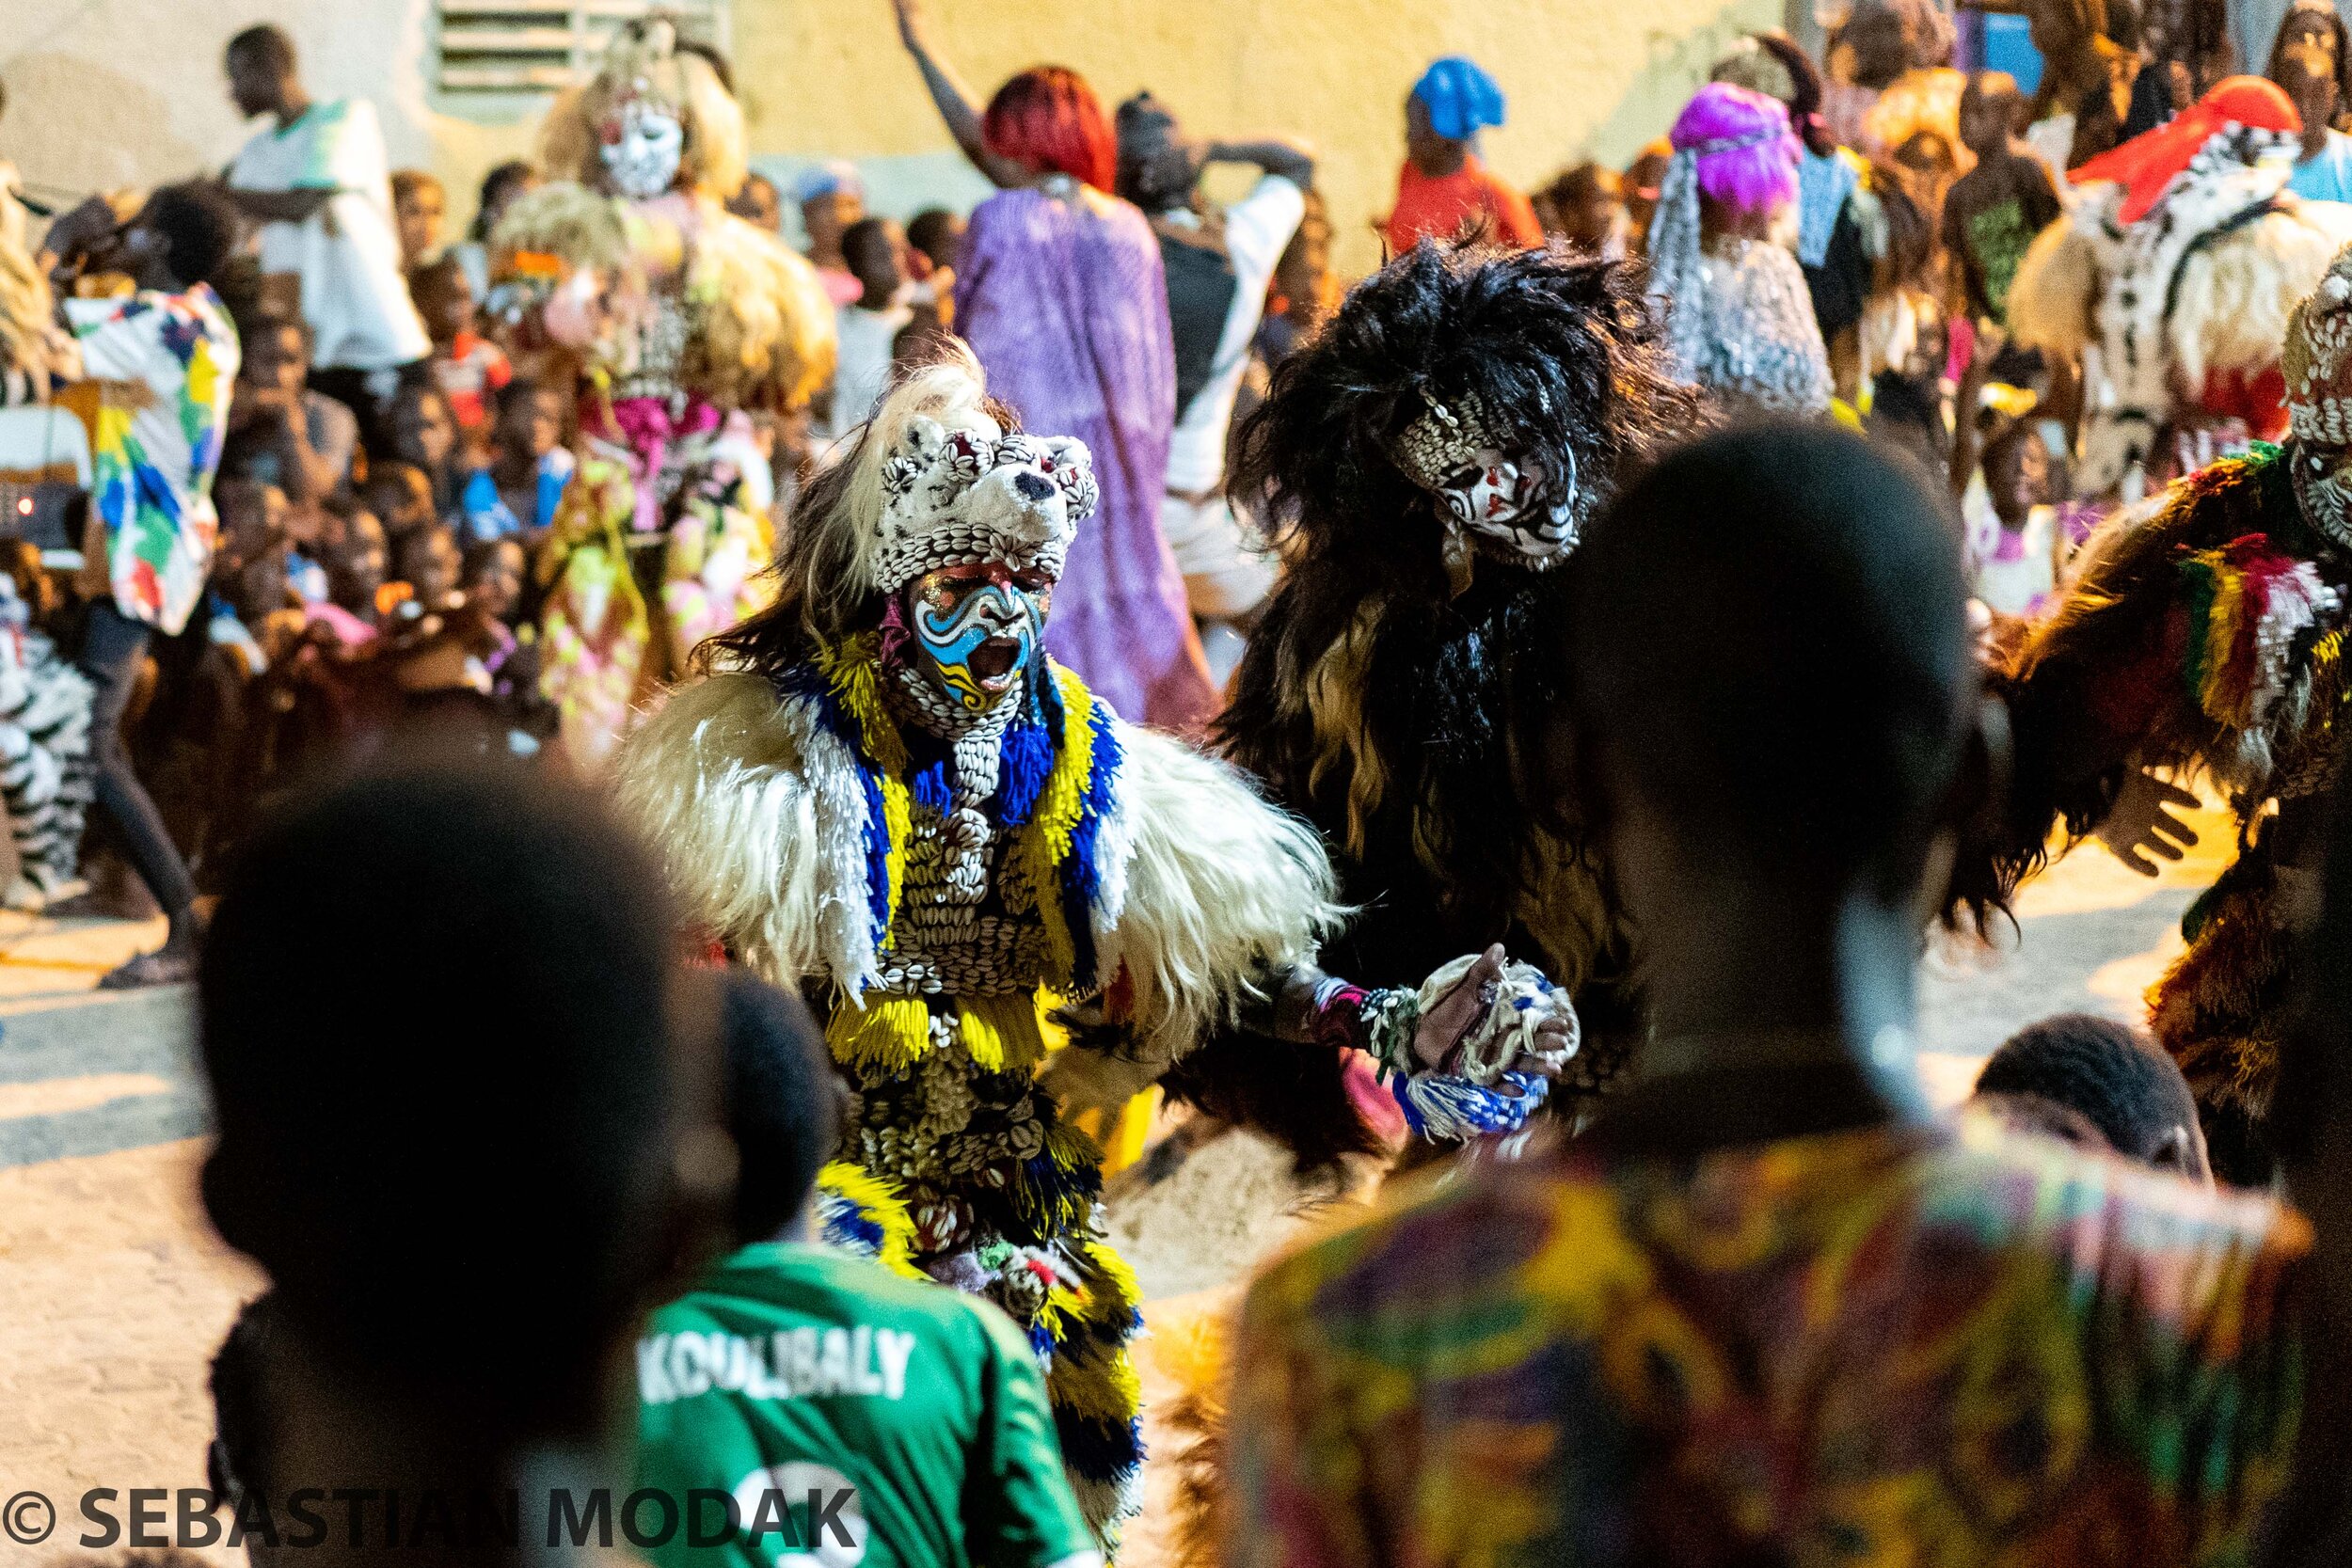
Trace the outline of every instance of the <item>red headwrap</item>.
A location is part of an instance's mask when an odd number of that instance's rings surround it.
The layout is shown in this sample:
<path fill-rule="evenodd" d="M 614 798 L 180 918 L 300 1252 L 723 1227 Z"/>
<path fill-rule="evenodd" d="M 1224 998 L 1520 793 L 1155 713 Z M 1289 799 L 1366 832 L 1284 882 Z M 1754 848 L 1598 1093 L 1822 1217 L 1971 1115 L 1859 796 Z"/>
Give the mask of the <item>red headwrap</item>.
<path fill-rule="evenodd" d="M 2225 78 L 2177 118 L 2086 162 L 2071 173 L 2073 182 L 2113 182 L 2124 186 L 2125 197 L 2118 216 L 2128 224 L 2145 215 L 2170 181 L 2185 167 L 2214 135 L 2233 125 L 2294 135 L 2303 131 L 2299 116 L 2285 93 L 2277 85 L 2259 77 L 2241 75 Z"/>

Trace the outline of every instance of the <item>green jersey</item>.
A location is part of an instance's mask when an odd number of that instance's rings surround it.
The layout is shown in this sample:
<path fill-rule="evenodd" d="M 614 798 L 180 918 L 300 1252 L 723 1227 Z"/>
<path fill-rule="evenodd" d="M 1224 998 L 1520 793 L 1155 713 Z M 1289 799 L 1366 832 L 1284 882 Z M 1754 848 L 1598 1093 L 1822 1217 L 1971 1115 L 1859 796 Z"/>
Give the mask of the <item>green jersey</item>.
<path fill-rule="evenodd" d="M 668 1496 L 682 1515 L 678 1529 L 646 1552 L 657 1563 L 876 1568 L 1035 1568 L 1098 1561 L 1096 1545 L 1066 1480 L 1038 1361 L 1010 1321 L 993 1307 L 947 1288 L 907 1281 L 867 1260 L 808 1244 L 761 1243 L 736 1252 L 687 1295 L 655 1311 L 637 1347 L 640 1400 L 639 1486 Z"/>

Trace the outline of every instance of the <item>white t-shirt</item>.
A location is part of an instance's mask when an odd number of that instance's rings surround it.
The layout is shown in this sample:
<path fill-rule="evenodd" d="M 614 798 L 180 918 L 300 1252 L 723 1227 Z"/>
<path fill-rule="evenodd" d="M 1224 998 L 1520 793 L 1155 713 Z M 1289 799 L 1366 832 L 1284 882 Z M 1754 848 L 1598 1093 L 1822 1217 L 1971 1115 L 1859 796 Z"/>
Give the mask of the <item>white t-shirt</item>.
<path fill-rule="evenodd" d="M 409 364 L 430 355 L 430 340 L 405 287 L 390 199 L 386 152 L 376 112 L 365 99 L 313 103 L 288 127 L 272 124 L 251 138 L 230 167 L 227 183 L 232 188 L 267 193 L 326 188 L 337 193 L 307 220 L 263 224 L 260 232 L 260 261 L 264 273 L 293 273 L 301 278 L 302 311 L 315 336 L 314 366 L 375 371 Z"/>
<path fill-rule="evenodd" d="M 889 383 L 896 336 L 914 319 L 912 308 L 904 304 L 875 311 L 854 304 L 836 308 L 838 351 L 831 413 L 824 436 L 837 439 L 868 419 Z"/>
<path fill-rule="evenodd" d="M 1270 280 L 1280 257 L 1304 217 L 1305 201 L 1303 190 L 1287 177 L 1266 173 L 1248 197 L 1224 210 L 1225 246 L 1237 284 L 1207 382 L 1180 415 L 1171 438 L 1166 482 L 1170 493 L 1199 494 L 1217 487 L 1223 481 L 1228 430 L 1236 395 L 1262 315 Z"/>

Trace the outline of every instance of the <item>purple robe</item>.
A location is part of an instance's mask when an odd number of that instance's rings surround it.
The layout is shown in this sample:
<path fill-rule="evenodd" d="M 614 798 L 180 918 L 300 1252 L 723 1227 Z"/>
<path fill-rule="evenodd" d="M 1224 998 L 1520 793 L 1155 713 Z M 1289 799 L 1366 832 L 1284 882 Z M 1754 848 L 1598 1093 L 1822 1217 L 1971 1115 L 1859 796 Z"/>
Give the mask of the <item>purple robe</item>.
<path fill-rule="evenodd" d="M 956 277 L 956 324 L 986 371 L 990 393 L 1012 404 L 1028 431 L 1081 438 L 1091 452 L 1101 494 L 1100 508 L 1073 542 L 1046 629 L 1046 647 L 1123 716 L 1176 730 L 1199 727 L 1217 706 L 1177 564 L 1160 531 L 1158 519 L 1175 409 L 1175 372 L 1162 260 L 1156 238 L 1138 209 L 1089 188 L 1057 181 L 1060 195 L 1035 188 L 1002 191 L 973 212 Z"/>

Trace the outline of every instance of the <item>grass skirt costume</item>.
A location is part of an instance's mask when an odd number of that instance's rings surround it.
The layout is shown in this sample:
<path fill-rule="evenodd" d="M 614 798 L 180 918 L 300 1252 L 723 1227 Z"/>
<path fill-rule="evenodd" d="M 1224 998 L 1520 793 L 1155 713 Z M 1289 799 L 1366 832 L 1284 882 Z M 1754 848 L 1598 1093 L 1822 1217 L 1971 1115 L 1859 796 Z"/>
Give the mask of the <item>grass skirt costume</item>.
<path fill-rule="evenodd" d="M 2009 709 L 2015 763 L 2007 821 L 1989 860 L 1963 859 L 1954 891 L 1979 911 L 2003 902 L 2042 862 L 2058 825 L 2074 841 L 2102 824 L 2133 766 L 2201 770 L 2226 791 L 2238 825 L 2236 860 L 2183 917 L 2186 949 L 2149 992 L 2152 1029 L 2197 1090 L 2218 1175 L 2250 1186 L 2267 1179 L 2272 1164 L 2280 1042 L 2292 1016 L 2291 958 L 2318 918 L 2324 809 L 2340 768 L 2342 719 L 2352 691 L 2344 657 L 2352 597 L 2352 253 L 2347 249 L 2291 313 L 2280 363 L 2292 436 L 2188 476 L 2090 537 L 2077 579 L 1991 683 Z"/>
<path fill-rule="evenodd" d="M 2201 770 L 2225 789 L 2238 823 L 2237 859 L 2183 917 L 2186 950 L 2148 992 L 2151 1028 L 2188 1076 L 2206 1116 L 2217 1169 L 2235 1180 L 2259 1179 L 2289 1001 L 2289 962 L 2309 914 L 2317 914 L 2314 816 L 2333 786 L 2346 685 L 2344 657 L 2347 607 L 2352 607 L 2352 555 L 2312 527 L 2298 500 L 2293 446 L 2262 445 L 2187 478 L 2090 540 L 2090 564 L 1991 684 L 2008 702 L 2016 764 L 2007 824 L 1995 859 L 1961 886 L 1980 904 L 2002 901 L 2042 862 L 2050 834 L 2062 823 L 2071 841 L 2090 833 L 2108 814 L 2132 765 Z M 2256 1134 L 2251 1157 L 2240 1152 L 2249 1130 Z"/>
<path fill-rule="evenodd" d="M 1190 1053 L 1205 1034 L 1284 995 L 1304 1010 L 1269 1052 L 1309 1053 L 1341 1040 L 1368 1046 L 1394 1069 L 1406 1113 L 1447 1126 L 1522 1116 L 1542 1095 L 1496 1093 L 1553 999 L 1539 977 L 1510 974 L 1447 1072 L 1421 1071 L 1410 1053 L 1423 992 L 1361 992 L 1311 968 L 1317 942 L 1338 924 L 1332 872 L 1314 830 L 1266 803 L 1240 772 L 1165 735 L 1129 726 L 1073 673 L 1034 651 L 1063 551 L 1095 499 L 1084 444 L 1009 430 L 1009 411 L 983 400 L 977 365 L 951 358 L 896 388 L 849 457 L 804 490 L 782 560 L 776 607 L 715 644 L 716 674 L 676 691 L 625 743 L 619 786 L 692 914 L 739 962 L 810 997 L 853 1100 L 842 1150 L 821 1184 L 828 1237 L 996 1302 L 1025 1330 L 1040 1358 L 1076 1497 L 1107 1546 L 1136 1505 L 1141 1456 L 1137 1384 L 1127 1348 L 1139 1324 L 1136 1282 L 1103 1234 L 1098 1149 L 1062 1110 L 1122 1101 Z M 925 663 L 942 627 L 1015 581 L 1025 594 L 995 638 L 1025 649 L 993 675 L 979 664 Z M 932 595 L 943 578 L 986 584 L 943 612 Z M 1047 1013 L 1070 1022 L 1073 1040 L 1047 1059 Z"/>

